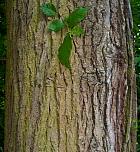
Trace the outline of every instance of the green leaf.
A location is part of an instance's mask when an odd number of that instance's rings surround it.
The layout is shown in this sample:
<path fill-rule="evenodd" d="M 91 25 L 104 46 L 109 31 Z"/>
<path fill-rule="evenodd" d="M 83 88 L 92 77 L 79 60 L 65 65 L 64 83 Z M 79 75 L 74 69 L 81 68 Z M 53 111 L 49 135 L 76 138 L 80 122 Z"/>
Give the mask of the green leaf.
<path fill-rule="evenodd" d="M 51 31 L 57 32 L 61 30 L 64 26 L 64 25 L 63 21 L 57 19 L 57 20 L 52 21 L 48 26 L 48 29 Z"/>
<path fill-rule="evenodd" d="M 84 19 L 87 14 L 88 10 L 88 8 L 80 7 L 78 8 L 72 12 L 66 20 L 69 27 L 71 28 L 78 24 L 79 23 Z"/>
<path fill-rule="evenodd" d="M 69 60 L 71 52 L 72 46 L 72 37 L 71 39 L 69 32 L 65 37 L 63 42 L 59 48 L 58 52 L 58 56 L 60 63 L 66 67 L 66 68 L 70 69 L 71 68 L 70 65 L 70 61 Z"/>
<path fill-rule="evenodd" d="M 84 34 L 84 31 L 81 26 L 75 26 L 75 28 L 74 26 L 70 32 L 70 35 L 76 36 L 80 36 L 79 37 Z"/>
<path fill-rule="evenodd" d="M 52 17 L 56 15 L 56 9 L 54 5 L 50 3 L 46 3 L 47 4 L 43 4 L 41 7 L 42 12 L 46 15 L 50 17 Z"/>

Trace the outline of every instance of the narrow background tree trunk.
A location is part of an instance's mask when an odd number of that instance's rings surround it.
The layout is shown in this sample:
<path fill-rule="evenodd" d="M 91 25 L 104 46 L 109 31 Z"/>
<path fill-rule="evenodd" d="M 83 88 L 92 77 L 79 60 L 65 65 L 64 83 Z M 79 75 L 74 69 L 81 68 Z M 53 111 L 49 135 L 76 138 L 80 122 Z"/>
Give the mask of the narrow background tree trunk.
<path fill-rule="evenodd" d="M 81 24 L 85 30 L 85 35 L 80 38 L 75 38 L 71 58 L 72 71 L 71 72 L 59 63 L 57 56 L 57 51 L 66 32 L 65 30 L 57 33 L 50 33 L 47 29 L 47 24 L 51 21 L 40 12 L 40 5 L 44 2 L 49 1 L 37 0 L 8 0 L 7 5 L 8 37 L 7 72 L 6 87 L 7 93 L 6 109 L 5 144 L 5 152 L 135 152 L 136 136 L 136 130 L 133 122 L 136 121 L 136 101 L 135 82 L 133 49 L 131 29 L 132 31 L 132 21 L 130 7 L 128 0 L 103 0 L 87 1 L 77 0 L 69 1 L 65 0 L 51 1 L 56 5 L 59 10 L 61 16 L 65 16 L 76 7 L 81 6 L 89 6 L 90 10 L 87 17 Z"/>

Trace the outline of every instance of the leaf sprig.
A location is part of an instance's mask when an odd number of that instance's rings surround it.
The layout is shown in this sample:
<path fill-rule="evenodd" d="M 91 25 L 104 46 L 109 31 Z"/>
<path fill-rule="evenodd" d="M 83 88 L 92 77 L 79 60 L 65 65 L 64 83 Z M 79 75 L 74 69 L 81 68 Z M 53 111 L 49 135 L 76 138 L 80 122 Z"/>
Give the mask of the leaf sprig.
<path fill-rule="evenodd" d="M 64 20 L 60 18 L 61 19 L 53 19 L 49 25 L 48 26 L 48 30 L 51 31 L 58 32 L 64 28 L 67 27 L 68 31 L 64 39 L 62 44 L 60 46 L 58 50 L 58 58 L 61 64 L 65 66 L 66 68 L 71 69 L 70 62 L 70 57 L 72 48 L 72 44 L 73 36 L 77 36 L 79 37 L 84 34 L 84 32 L 83 28 L 79 25 L 78 24 L 86 17 L 88 10 L 88 8 L 82 7 L 78 7 L 80 8 L 76 8 L 72 13 L 71 12 L 67 18 L 66 16 Z M 56 7 L 51 3 L 46 3 L 41 6 L 41 10 L 43 14 L 49 17 L 54 17 L 60 12 L 57 12 Z"/>

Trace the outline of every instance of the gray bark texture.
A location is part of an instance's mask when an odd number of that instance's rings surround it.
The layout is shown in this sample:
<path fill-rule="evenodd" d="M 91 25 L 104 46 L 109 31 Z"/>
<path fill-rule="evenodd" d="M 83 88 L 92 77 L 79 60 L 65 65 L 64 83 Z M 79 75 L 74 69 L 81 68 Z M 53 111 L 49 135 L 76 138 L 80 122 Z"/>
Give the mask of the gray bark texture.
<path fill-rule="evenodd" d="M 65 29 L 58 33 L 48 32 L 47 27 L 51 19 L 46 17 L 40 12 L 40 6 L 45 2 L 50 2 L 45 0 L 7 0 L 7 7 L 8 41 L 7 63 L 6 92 L 5 145 L 5 152 L 136 152 L 136 131 L 134 122 L 136 121 L 136 94 L 134 61 L 133 48 L 132 25 L 132 21 L 130 5 L 128 0 L 56 0 L 51 2 L 58 8 L 61 16 L 66 16 L 75 8 L 79 6 L 85 6 L 90 8 L 87 17 L 82 21 L 81 25 L 85 31 L 85 35 L 80 38 L 74 38 L 74 40 L 71 57 L 71 62 L 72 68 L 71 72 L 60 64 L 57 56 L 59 47 L 66 33 Z"/>

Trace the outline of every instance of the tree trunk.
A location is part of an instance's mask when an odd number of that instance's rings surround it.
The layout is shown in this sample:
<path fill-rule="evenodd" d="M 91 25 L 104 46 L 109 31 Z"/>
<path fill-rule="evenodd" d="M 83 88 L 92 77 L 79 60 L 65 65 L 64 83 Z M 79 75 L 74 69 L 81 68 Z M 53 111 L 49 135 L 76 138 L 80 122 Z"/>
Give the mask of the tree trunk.
<path fill-rule="evenodd" d="M 75 38 L 74 40 L 71 58 L 71 64 L 72 68 L 71 72 L 60 64 L 57 56 L 59 47 L 66 32 L 65 30 L 57 33 L 48 33 L 47 26 L 49 22 L 49 18 L 45 17 L 40 11 L 40 6 L 44 0 L 8 0 L 7 5 L 8 34 L 7 73 L 6 86 L 7 94 L 6 109 L 5 144 L 5 152 L 136 152 L 136 130 L 134 124 L 136 120 L 136 98 L 135 81 L 134 64 L 132 32 L 132 21 L 130 7 L 128 0 L 89 0 L 85 1 L 79 0 L 74 0 L 70 1 L 64 0 L 53 1 L 59 11 L 61 16 L 67 16 L 70 11 L 79 6 L 89 6 L 90 8 L 88 15 L 85 20 L 81 24 L 85 30 L 85 35 L 80 38 Z"/>

